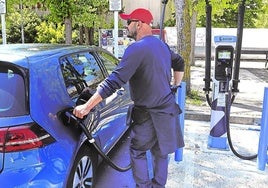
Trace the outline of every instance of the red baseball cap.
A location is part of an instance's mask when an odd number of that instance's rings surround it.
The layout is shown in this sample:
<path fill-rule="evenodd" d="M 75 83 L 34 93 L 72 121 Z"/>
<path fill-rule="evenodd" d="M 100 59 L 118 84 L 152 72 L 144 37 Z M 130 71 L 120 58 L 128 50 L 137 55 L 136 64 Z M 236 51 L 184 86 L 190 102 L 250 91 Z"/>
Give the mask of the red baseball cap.
<path fill-rule="evenodd" d="M 139 20 L 149 25 L 150 25 L 153 19 L 153 17 L 150 11 L 146 9 L 141 8 L 137 8 L 139 9 L 136 9 L 132 12 L 129 14 L 120 14 L 120 17 L 124 20 Z"/>

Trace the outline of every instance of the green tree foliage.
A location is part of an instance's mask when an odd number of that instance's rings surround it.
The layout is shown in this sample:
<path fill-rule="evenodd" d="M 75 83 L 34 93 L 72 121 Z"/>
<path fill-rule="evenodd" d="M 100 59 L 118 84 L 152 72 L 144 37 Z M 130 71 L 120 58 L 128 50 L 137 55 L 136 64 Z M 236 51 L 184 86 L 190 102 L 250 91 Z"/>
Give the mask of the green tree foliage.
<path fill-rule="evenodd" d="M 44 21 L 40 25 L 36 27 L 37 31 L 37 41 L 41 43 L 64 43 L 64 29 L 65 29 L 63 24 L 59 24 L 57 25 L 53 23 L 52 22 L 48 23 Z"/>
<path fill-rule="evenodd" d="M 212 14 L 212 25 L 213 27 L 232 28 L 236 28 L 237 26 L 239 4 L 241 4 L 241 0 L 232 0 L 230 1 L 225 3 L 224 6 L 213 9 Z M 246 0 L 245 3 L 245 7 L 246 7 L 245 11 L 244 20 L 244 27 L 249 28 L 253 28 L 257 26 L 256 23 L 257 18 L 258 19 L 259 15 L 262 11 L 263 4 L 262 0 Z M 204 15 L 201 15 L 198 24 L 198 26 L 205 27 L 205 23 L 206 19 Z M 212 7 L 213 7 L 220 4 L 218 1 L 218 3 L 214 1 L 215 2 L 211 2 Z M 216 11 L 219 10 L 221 11 Z"/>
<path fill-rule="evenodd" d="M 77 38 L 78 29 L 82 31 L 81 36 L 88 39 L 87 41 L 97 41 L 96 38 L 94 39 L 94 35 L 100 27 L 104 28 L 110 26 L 112 21 L 111 17 L 113 17 L 109 13 L 108 7 L 109 0 L 8 0 L 7 2 L 8 12 L 12 12 L 16 11 L 19 12 L 19 5 L 23 5 L 24 8 L 27 7 L 31 8 L 36 5 L 41 5 L 42 9 L 48 12 L 47 21 L 55 24 L 54 26 L 50 25 L 50 29 L 56 25 L 56 23 L 61 23 L 65 25 L 64 27 L 65 29 L 64 36 L 66 43 L 72 43 L 73 32 L 75 32 L 75 35 Z M 39 34 L 45 34 L 45 36 L 41 36 L 38 40 L 48 39 L 46 33 L 39 31 Z M 54 39 L 50 39 L 53 41 L 59 40 L 51 36 L 56 34 L 49 35 Z M 74 42 L 79 41 L 76 37 Z"/>
<path fill-rule="evenodd" d="M 12 12 L 9 13 L 6 20 L 7 26 L 6 25 L 7 31 L 6 30 L 7 36 L 7 42 L 10 43 L 22 43 L 22 39 L 21 35 L 23 29 L 24 32 L 24 42 L 27 43 L 32 43 L 37 42 L 35 37 L 36 37 L 37 32 L 36 27 L 41 21 L 41 20 L 37 14 L 33 11 L 28 9 L 24 9 L 22 13 L 16 11 Z"/>
<path fill-rule="evenodd" d="M 79 6 L 77 6 L 77 10 L 76 11 L 72 16 L 73 21 L 73 25 L 79 28 L 82 35 L 81 37 L 80 35 L 80 41 L 84 41 L 84 43 L 89 44 L 98 44 L 98 33 L 98 29 L 101 28 L 107 28 L 107 26 L 111 24 L 112 20 L 110 19 L 113 15 L 109 14 L 108 6 L 109 8 L 108 1 L 109 0 L 89 0 L 85 1 L 81 1 Z"/>
<path fill-rule="evenodd" d="M 36 27 L 37 33 L 37 39 L 36 37 L 37 42 L 42 43 L 65 43 L 65 39 L 64 34 L 65 27 L 64 24 L 55 24 L 52 22 L 43 21 L 41 24 Z M 77 32 L 73 32 L 72 38 L 74 39 L 73 42 L 73 43 L 77 43 Z"/>
<path fill-rule="evenodd" d="M 66 38 L 70 36 L 71 31 L 72 33 L 72 28 L 77 27 L 98 28 L 104 24 L 107 21 L 104 16 L 107 15 L 108 9 L 108 0 L 39 0 L 50 10 L 49 18 L 53 21 L 58 23 L 60 22 L 65 23 L 65 27 L 66 28 L 65 32 L 66 40 L 71 40 Z M 71 26 L 70 28 L 66 24 L 70 24 Z M 90 33 L 93 35 L 95 32 Z"/>
<path fill-rule="evenodd" d="M 237 27 L 238 9 L 239 5 L 242 0 L 208 0 L 212 6 L 212 27 L 221 27 L 226 28 Z M 246 8 L 245 12 L 244 23 L 244 27 L 250 27 L 248 28 L 257 27 L 267 27 L 268 23 L 267 15 L 268 13 L 268 0 L 246 0 L 245 3 Z M 205 9 L 206 5 L 206 0 L 193 0 L 191 6 L 193 11 L 198 11 L 197 26 L 201 27 L 205 27 L 206 21 Z M 174 6 L 174 1 L 169 1 L 171 12 L 166 19 L 165 26 L 175 26 L 176 20 Z"/>
<path fill-rule="evenodd" d="M 194 11 L 197 12 L 198 18 L 198 19 L 203 18 L 205 18 L 206 10 L 206 1 L 204 0 L 192 0 L 190 1 L 189 1 L 191 9 L 189 11 L 190 16 L 192 16 Z M 229 7 L 230 6 L 229 2 L 233 0 L 209 0 L 212 6 L 212 10 L 214 14 L 221 15 L 223 14 L 224 9 Z M 173 0 L 168 2 L 168 8 L 170 11 L 168 15 L 166 17 L 165 26 L 175 26 L 176 22 L 176 16 L 174 6 L 174 1 L 176 2 L 176 0 Z"/>
<path fill-rule="evenodd" d="M 103 25 L 107 25 L 109 22 L 109 16 L 112 16 L 108 14 L 109 10 L 108 9 L 109 5 L 108 4 L 108 0 L 79 0 L 79 4 L 76 4 L 76 10 L 72 15 L 73 21 L 74 19 L 74 24 L 81 25 L 88 27 L 94 27 L 96 28 L 103 27 Z"/>
<path fill-rule="evenodd" d="M 268 0 L 263 0 L 263 5 L 261 9 L 261 11 L 258 15 L 258 19 L 254 18 L 254 19 L 256 22 L 256 27 L 261 28 L 268 28 L 268 18 L 267 20 L 268 16 Z"/>

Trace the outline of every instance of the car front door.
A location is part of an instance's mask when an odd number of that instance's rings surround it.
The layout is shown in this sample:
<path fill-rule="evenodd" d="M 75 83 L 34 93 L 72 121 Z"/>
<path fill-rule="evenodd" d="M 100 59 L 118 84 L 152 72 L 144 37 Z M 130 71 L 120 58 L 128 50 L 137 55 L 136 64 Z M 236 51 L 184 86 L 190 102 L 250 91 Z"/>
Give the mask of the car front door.
<path fill-rule="evenodd" d="M 82 92 L 86 90 L 92 94 L 96 91 L 97 86 L 104 80 L 107 75 L 106 69 L 100 60 L 94 52 L 83 52 L 69 55 L 61 58 L 60 62 L 63 75 L 68 93 L 72 100 L 76 102 Z M 121 95 L 123 88 L 104 100 L 93 109 L 89 114 L 84 122 L 87 126 L 91 132 L 102 149 L 106 152 L 111 148 L 126 129 L 121 123 L 125 118 L 121 110 L 122 94 Z"/>

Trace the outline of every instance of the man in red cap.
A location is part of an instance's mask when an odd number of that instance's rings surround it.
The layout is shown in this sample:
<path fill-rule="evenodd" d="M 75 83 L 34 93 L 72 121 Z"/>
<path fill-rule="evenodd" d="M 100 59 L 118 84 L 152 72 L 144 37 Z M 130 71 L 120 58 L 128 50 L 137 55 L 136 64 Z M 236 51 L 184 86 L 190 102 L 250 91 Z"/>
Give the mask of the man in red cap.
<path fill-rule="evenodd" d="M 99 85 L 95 94 L 84 104 L 76 107 L 73 112 L 77 117 L 81 118 L 90 112 L 93 107 L 104 99 L 111 95 L 124 84 L 129 81 L 131 97 L 135 105 L 132 112 L 133 126 L 131 130 L 130 156 L 131 160 L 133 176 L 138 188 L 164 188 L 166 183 L 168 172 L 168 154 L 173 153 L 176 149 L 184 146 L 183 136 L 179 125 L 178 116 L 181 111 L 175 100 L 174 92 L 180 84 L 183 75 L 184 67 L 184 62 L 180 55 L 175 53 L 169 49 L 168 45 L 152 35 L 152 30 L 151 26 L 153 19 L 152 14 L 147 9 L 138 8 L 130 14 L 119 14 L 122 19 L 127 20 L 129 36 L 137 40 L 126 49 L 121 61 L 115 70 Z M 147 149 L 151 151 L 154 161 L 154 175 L 153 180 L 149 179 L 146 154 Z M 173 69 L 174 77 L 173 86 L 171 86 L 171 69 Z"/>

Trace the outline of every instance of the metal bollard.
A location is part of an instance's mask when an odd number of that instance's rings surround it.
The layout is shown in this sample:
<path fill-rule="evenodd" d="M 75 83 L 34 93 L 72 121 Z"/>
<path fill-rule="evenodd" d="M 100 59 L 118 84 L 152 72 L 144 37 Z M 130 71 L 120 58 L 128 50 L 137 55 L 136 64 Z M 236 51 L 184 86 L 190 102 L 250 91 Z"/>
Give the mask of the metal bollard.
<path fill-rule="evenodd" d="M 258 155 L 257 159 L 258 165 L 258 169 L 264 171 L 265 169 L 266 164 L 268 161 L 267 149 L 268 145 L 268 115 L 267 117 L 268 111 L 268 88 L 267 86 L 264 90 L 264 94 L 263 105 L 261 123 L 261 127 L 259 139 Z"/>
<path fill-rule="evenodd" d="M 177 94 L 176 95 L 176 99 L 177 105 L 178 103 L 180 107 L 182 111 L 183 112 L 179 115 L 178 119 L 179 117 L 180 126 L 182 131 L 183 137 L 184 135 L 184 125 L 185 111 L 185 107 L 186 91 L 186 84 L 185 82 L 181 82 L 181 86 L 178 90 Z M 182 161 L 183 159 L 183 148 L 178 148 L 175 152 L 174 160 L 177 161 Z"/>

